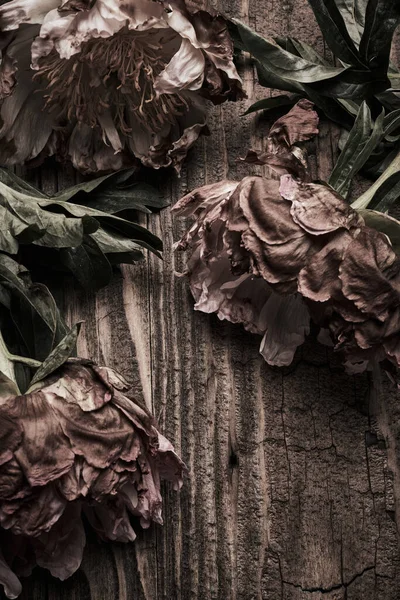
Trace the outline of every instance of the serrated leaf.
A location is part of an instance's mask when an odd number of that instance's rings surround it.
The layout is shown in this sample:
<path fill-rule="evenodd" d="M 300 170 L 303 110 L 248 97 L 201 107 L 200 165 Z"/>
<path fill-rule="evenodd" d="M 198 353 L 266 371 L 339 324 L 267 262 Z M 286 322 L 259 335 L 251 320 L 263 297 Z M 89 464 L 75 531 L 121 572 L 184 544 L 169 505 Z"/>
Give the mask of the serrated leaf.
<path fill-rule="evenodd" d="M 362 209 L 357 212 L 364 218 L 366 225 L 379 231 L 385 234 L 390 240 L 393 248 L 396 253 L 400 253 L 400 222 L 386 214 L 374 210 Z"/>
<path fill-rule="evenodd" d="M 380 142 L 384 136 L 384 110 L 375 122 L 371 132 L 372 123 L 370 110 L 365 101 L 361 106 L 354 125 L 350 132 L 345 145 L 333 170 L 329 179 L 329 183 L 337 192 L 346 197 L 350 187 L 351 181 L 364 165 L 376 147 Z"/>
<path fill-rule="evenodd" d="M 36 372 L 30 384 L 31 387 L 43 379 L 47 377 L 63 365 L 71 356 L 74 353 L 80 329 L 81 323 L 78 323 L 70 330 L 49 355 Z"/>
<path fill-rule="evenodd" d="M 326 66 L 308 61 L 289 52 L 280 47 L 274 40 L 265 38 L 259 35 L 237 19 L 233 19 L 245 47 L 259 62 L 263 70 L 272 75 L 291 82 L 303 84 L 335 78 L 346 70 L 346 67 L 336 67 Z"/>

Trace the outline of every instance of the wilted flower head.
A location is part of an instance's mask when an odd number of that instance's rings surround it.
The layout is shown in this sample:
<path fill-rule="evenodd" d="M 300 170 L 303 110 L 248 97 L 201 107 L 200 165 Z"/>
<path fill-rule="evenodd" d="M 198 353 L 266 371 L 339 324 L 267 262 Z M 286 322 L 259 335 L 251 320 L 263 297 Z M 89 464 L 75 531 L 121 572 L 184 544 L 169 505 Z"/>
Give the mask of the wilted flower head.
<path fill-rule="evenodd" d="M 188 150 L 205 126 L 205 97 L 217 102 L 242 96 L 240 80 L 232 61 L 233 47 L 224 20 L 205 11 L 190 11 L 184 0 L 157 1 L 151 0 L 12 0 L 0 6 L 0 48 L 3 55 L 0 74 L 1 130 L 0 162 L 5 165 L 20 163 L 39 157 L 53 154 L 70 159 L 77 168 L 85 173 L 115 170 L 132 163 L 136 158 L 146 165 L 157 168 L 172 165 L 178 169 Z"/>
<path fill-rule="evenodd" d="M 260 350 L 268 364 L 280 366 L 291 364 L 296 349 L 304 340 L 310 329 L 310 318 L 324 329 L 328 329 L 336 349 L 344 353 L 347 369 L 352 372 L 364 371 L 371 362 L 389 359 L 400 367 L 400 263 L 386 236 L 366 226 L 362 217 L 327 185 L 308 183 L 304 160 L 297 145 L 317 133 L 317 117 L 308 101 L 302 101 L 272 127 L 265 154 L 248 153 L 247 161 L 268 165 L 268 175 L 264 177 L 246 176 L 241 182 L 225 181 L 197 189 L 180 200 L 174 208 L 179 215 L 195 216 L 195 222 L 176 247 L 182 250 L 190 249 L 188 272 L 191 290 L 196 302 L 195 308 L 244 325 L 249 331 L 264 335 Z"/>
<path fill-rule="evenodd" d="M 27 575 L 36 564 L 50 570 L 53 575 L 63 580 L 70 576 L 79 568 L 85 543 L 85 534 L 82 522 L 83 514 L 102 539 L 125 542 L 136 539 L 129 515 L 139 516 L 142 527 L 148 527 L 152 521 L 162 523 L 161 512 L 160 477 L 167 479 L 178 489 L 181 483 L 183 465 L 170 444 L 155 428 L 152 417 L 124 394 L 127 386 L 123 379 L 113 370 L 73 358 L 54 374 L 35 386 L 26 395 L 18 396 L 12 393 L 12 385 L 3 377 L 1 384 L 0 415 L 1 440 L 0 445 L 0 580 L 9 598 L 16 598 L 21 588 L 15 572 Z"/>

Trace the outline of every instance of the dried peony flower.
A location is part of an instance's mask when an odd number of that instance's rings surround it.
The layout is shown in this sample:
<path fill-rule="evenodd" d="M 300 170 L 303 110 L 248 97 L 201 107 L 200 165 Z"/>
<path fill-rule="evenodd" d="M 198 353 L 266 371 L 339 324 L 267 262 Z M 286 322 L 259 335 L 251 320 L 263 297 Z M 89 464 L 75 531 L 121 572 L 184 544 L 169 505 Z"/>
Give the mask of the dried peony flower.
<path fill-rule="evenodd" d="M 366 226 L 363 218 L 350 208 L 353 218 L 353 223 L 358 225 L 349 229 L 344 228 L 335 236 L 327 238 L 319 251 L 305 264 L 298 277 L 298 290 L 306 301 L 313 320 L 330 331 L 336 349 L 344 354 L 347 370 L 352 373 L 362 372 L 374 362 L 390 361 L 396 368 L 400 367 L 400 257 L 395 253 L 387 236 L 376 230 Z M 290 176 L 284 176 L 281 182 L 281 196 L 293 203 L 306 208 L 318 198 L 328 207 L 334 207 L 337 202 L 345 203 L 332 189 L 324 185 L 299 183 Z"/>
<path fill-rule="evenodd" d="M 1 135 L 0 163 L 6 166 L 52 155 L 69 160 L 83 173 L 117 170 L 139 160 L 145 165 L 156 168 L 172 165 L 178 170 L 188 150 L 205 128 L 206 118 L 206 98 L 218 103 L 224 100 L 243 97 L 240 80 L 232 60 L 233 48 L 224 19 L 201 10 L 190 10 L 183 0 L 158 1 L 148 0 L 11 0 L 0 5 L 0 49 L 2 53 L 0 72 Z"/>
<path fill-rule="evenodd" d="M 171 481 L 177 490 L 181 485 L 183 464 L 175 453 L 171 444 L 156 430 L 151 416 L 123 393 L 128 385 L 115 371 L 78 359 L 70 359 L 60 370 L 31 388 L 25 395 L 17 396 L 11 392 L 12 386 L 3 375 L 0 387 L 0 427 L 2 432 L 0 448 L 0 580 L 9 598 L 16 598 L 22 589 L 15 574 L 28 575 L 36 564 L 47 569 L 62 581 L 79 569 L 85 544 L 85 534 L 82 521 L 83 514 L 102 539 L 123 542 L 136 539 L 129 515 L 138 516 L 142 527 L 148 527 L 152 521 L 162 524 L 161 511 L 160 477 Z"/>
<path fill-rule="evenodd" d="M 304 159 L 297 144 L 313 136 L 317 131 L 317 117 L 308 101 L 302 100 L 271 128 L 266 154 L 249 153 L 246 160 L 268 165 L 268 173 L 265 177 L 249 176 L 240 182 L 224 181 L 197 189 L 180 200 L 173 208 L 179 215 L 195 217 L 194 224 L 176 246 L 180 250 L 190 249 L 188 272 L 191 290 L 196 302 L 195 308 L 235 323 L 242 323 L 247 330 L 263 335 L 260 351 L 269 364 L 279 366 L 290 364 L 296 350 L 310 330 L 310 319 L 329 332 L 336 350 L 343 352 L 348 372 L 362 372 L 374 362 L 388 359 L 400 367 L 400 262 L 385 235 L 366 226 L 363 217 L 350 207 L 347 202 L 327 185 L 309 183 Z"/>

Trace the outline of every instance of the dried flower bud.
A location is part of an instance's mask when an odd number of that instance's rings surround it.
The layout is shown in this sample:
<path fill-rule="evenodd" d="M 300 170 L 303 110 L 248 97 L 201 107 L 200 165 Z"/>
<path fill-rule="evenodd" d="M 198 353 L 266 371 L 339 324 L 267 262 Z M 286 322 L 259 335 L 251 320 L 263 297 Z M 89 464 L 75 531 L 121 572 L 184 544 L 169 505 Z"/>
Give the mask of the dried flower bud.
<path fill-rule="evenodd" d="M 110 369 L 73 358 L 57 372 L 35 386 L 23 396 L 3 395 L 0 400 L 0 426 L 2 433 L 0 447 L 0 547 L 5 555 L 0 555 L 0 580 L 9 598 L 14 598 L 20 593 L 20 585 L 13 571 L 24 565 L 21 574 L 28 574 L 36 564 L 46 568 L 55 576 L 63 580 L 69 577 L 79 568 L 85 543 L 85 535 L 81 515 L 85 515 L 89 522 L 103 539 L 127 542 L 136 538 L 128 515 L 139 517 L 142 527 L 148 527 L 152 521 L 162 524 L 161 513 L 160 477 L 171 481 L 177 490 L 181 485 L 183 464 L 174 452 L 172 445 L 155 429 L 152 417 L 124 394 L 128 386 L 117 373 Z"/>
<path fill-rule="evenodd" d="M 173 208 L 179 215 L 195 217 L 195 222 L 176 247 L 182 250 L 190 249 L 188 272 L 191 290 L 196 302 L 195 308 L 235 323 L 242 323 L 247 330 L 263 335 L 260 351 L 269 364 L 279 366 L 288 365 L 310 329 L 310 319 L 329 331 L 336 350 L 343 352 L 348 372 L 362 372 L 374 362 L 389 359 L 396 367 L 400 366 L 400 262 L 386 236 L 366 226 L 364 220 L 345 200 L 326 185 L 308 183 L 304 160 L 296 145 L 317 133 L 317 118 L 309 102 L 303 100 L 272 127 L 265 154 L 250 152 L 246 158 L 248 162 L 266 164 L 270 170 L 266 177 L 246 177 L 240 182 L 225 181 L 197 189 L 180 200 Z"/>
<path fill-rule="evenodd" d="M 0 71 L 1 137 L 0 164 L 11 165 L 54 154 L 72 161 L 76 168 L 85 173 L 116 170 L 139 160 L 145 165 L 156 168 L 172 165 L 178 170 L 188 150 L 205 127 L 206 113 L 205 98 L 218 102 L 243 96 L 239 77 L 232 61 L 233 46 L 223 19 L 203 11 L 191 12 L 183 0 L 160 1 L 146 0 L 128 0 L 122 3 L 115 0 L 63 0 L 12 0 L 0 5 L 0 48 L 3 57 Z"/>

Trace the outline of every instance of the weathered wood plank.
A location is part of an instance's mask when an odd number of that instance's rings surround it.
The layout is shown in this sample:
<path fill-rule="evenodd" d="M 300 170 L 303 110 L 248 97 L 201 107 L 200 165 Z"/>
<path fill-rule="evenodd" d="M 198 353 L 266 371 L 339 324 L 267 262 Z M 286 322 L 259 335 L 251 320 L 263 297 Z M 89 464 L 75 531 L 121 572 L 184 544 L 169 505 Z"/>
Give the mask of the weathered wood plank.
<path fill-rule="evenodd" d="M 147 220 L 152 230 L 163 238 L 166 248 L 163 262 L 150 255 L 143 264 L 124 268 L 109 287 L 93 298 L 66 282 L 63 293 L 69 321 L 86 320 L 79 347 L 80 353 L 117 368 L 131 381 L 134 395 L 153 409 L 163 432 L 172 440 L 188 466 L 189 474 L 180 495 L 165 487 L 164 527 L 153 527 L 128 546 L 101 544 L 91 537 L 81 570 L 67 582 L 60 584 L 38 569 L 26 583 L 23 600 L 88 600 L 396 600 L 400 597 L 399 542 L 396 522 L 400 517 L 400 417 L 399 398 L 385 382 L 381 395 L 371 394 L 368 378 L 348 378 L 332 354 L 312 340 L 297 354 L 293 368 L 270 369 L 258 355 L 259 340 L 237 327 L 195 312 L 186 282 L 173 274 L 184 270 L 184 259 L 171 248 L 185 228 L 183 223 L 172 220 L 169 209 Z M 268 125 L 261 118 L 238 118 L 244 107 L 265 92 L 255 85 L 253 69 L 243 64 L 243 76 L 249 97 L 247 103 L 214 108 L 210 125 L 212 137 L 199 140 L 179 178 L 165 174 L 165 192 L 173 202 L 194 187 L 228 177 L 237 179 L 249 173 L 249 167 L 235 161 L 250 146 L 261 149 Z M 242 18 L 263 33 L 291 34 L 323 48 L 319 32 L 306 0 L 218 0 L 213 6 Z M 324 122 L 311 161 L 315 176 L 327 178 L 335 152 L 338 131 Z M 40 172 L 43 187 L 67 185 L 75 175 L 69 171 L 51 172 Z"/>

